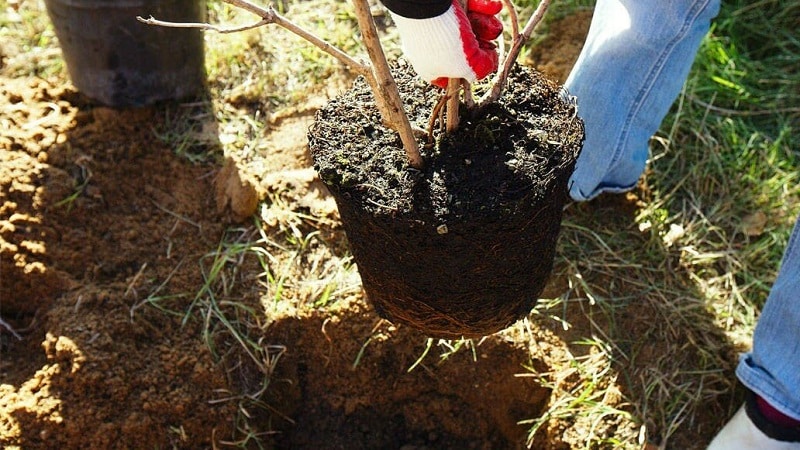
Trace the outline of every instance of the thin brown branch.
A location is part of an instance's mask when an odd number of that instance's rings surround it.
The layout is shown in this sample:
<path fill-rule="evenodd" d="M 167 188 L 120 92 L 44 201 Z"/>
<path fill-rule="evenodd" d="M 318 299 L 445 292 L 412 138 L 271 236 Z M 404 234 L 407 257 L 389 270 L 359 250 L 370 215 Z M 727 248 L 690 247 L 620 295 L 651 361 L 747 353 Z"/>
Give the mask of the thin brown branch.
<path fill-rule="evenodd" d="M 262 20 L 253 24 L 241 26 L 242 27 L 222 27 L 207 23 L 175 22 L 164 21 L 156 19 L 152 15 L 147 19 L 137 15 L 136 19 L 140 22 L 149 25 L 173 28 L 184 28 L 199 29 L 205 31 L 213 31 L 222 34 L 234 33 L 248 30 L 263 26 L 269 23 L 268 21 Z"/>
<path fill-rule="evenodd" d="M 542 0 L 524 28 L 521 34 L 523 40 L 522 43 L 526 42 L 530 37 L 537 27 L 541 22 L 552 0 Z M 517 53 L 520 51 L 518 49 Z"/>
<path fill-rule="evenodd" d="M 413 129 L 403 108 L 401 99 L 378 38 L 374 23 L 367 3 L 362 0 L 354 0 L 359 24 L 367 51 L 373 66 L 371 67 L 354 59 L 346 53 L 277 13 L 271 5 L 266 9 L 247 0 L 221 0 L 227 3 L 252 13 L 263 19 L 258 23 L 236 28 L 227 28 L 205 23 L 177 23 L 158 20 L 151 17 L 147 19 L 137 16 L 138 20 L 146 24 L 180 28 L 195 28 L 223 33 L 229 33 L 251 29 L 262 25 L 275 24 L 284 28 L 314 45 L 335 58 L 355 72 L 365 77 L 375 95 L 377 104 L 385 124 L 399 133 L 411 166 L 420 169 L 424 166 Z"/>
<path fill-rule="evenodd" d="M 478 106 L 480 108 L 495 101 L 499 98 L 504 87 L 511 69 L 517 58 L 523 46 L 529 39 L 535 29 L 541 22 L 552 0 L 541 0 L 541 1 L 521 33 L 513 37 L 512 46 L 502 64 L 501 69 L 494 79 L 492 87 L 480 100 Z M 506 3 L 510 10 L 514 9 L 512 4 Z M 514 17 L 517 14 L 513 13 Z"/>
<path fill-rule="evenodd" d="M 419 151 L 419 146 L 416 140 L 407 115 L 404 109 L 397 86 L 393 78 L 379 39 L 367 0 L 353 0 L 360 30 L 362 34 L 362 38 L 373 67 L 374 77 L 368 77 L 380 109 L 383 116 L 393 129 L 399 133 L 410 165 L 417 169 L 423 169 L 424 163 Z"/>
<path fill-rule="evenodd" d="M 370 70 L 368 66 L 356 60 L 340 49 L 334 46 L 312 33 L 295 24 L 275 11 L 273 7 L 264 8 L 245 0 L 222 0 L 225 2 L 259 16 L 262 20 L 254 24 L 237 27 L 228 28 L 206 23 L 181 23 L 162 21 L 151 17 L 147 19 L 136 17 L 139 21 L 145 24 L 176 28 L 193 28 L 224 33 L 230 33 L 247 30 L 270 24 L 278 25 L 309 42 L 328 54 L 332 56 L 349 68 L 360 75 L 369 76 Z"/>
<path fill-rule="evenodd" d="M 449 78 L 446 90 L 447 101 L 446 108 L 446 128 L 447 132 L 451 132 L 457 129 L 459 125 L 459 115 L 460 93 L 462 85 L 460 78 Z"/>
<path fill-rule="evenodd" d="M 512 42 L 517 39 L 520 33 L 519 30 L 519 22 L 518 15 L 514 6 L 511 0 L 503 0 L 504 5 L 508 11 L 509 16 L 509 20 L 511 24 L 512 28 L 511 37 L 512 35 Z"/>

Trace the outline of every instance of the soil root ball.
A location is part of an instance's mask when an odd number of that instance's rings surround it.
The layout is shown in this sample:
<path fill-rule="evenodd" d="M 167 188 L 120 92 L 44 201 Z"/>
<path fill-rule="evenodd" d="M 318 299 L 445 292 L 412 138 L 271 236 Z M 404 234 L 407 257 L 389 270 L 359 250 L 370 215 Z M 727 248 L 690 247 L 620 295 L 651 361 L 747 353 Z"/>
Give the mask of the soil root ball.
<path fill-rule="evenodd" d="M 383 126 L 368 86 L 362 81 L 320 110 L 309 132 L 310 149 L 316 170 L 335 198 L 367 296 L 380 315 L 396 323 L 407 324 L 433 337 L 452 338 L 481 336 L 499 331 L 530 312 L 551 273 L 568 181 L 583 143 L 584 131 L 574 105 L 559 86 L 531 68 L 517 67 L 511 74 L 508 87 L 499 101 L 475 114 L 464 112 L 459 129 L 449 134 L 436 132 L 435 143 L 423 149 L 426 166 L 421 172 L 408 168 L 398 135 Z M 409 67 L 401 65 L 393 71 L 412 122 L 424 128 L 441 91 L 418 80 Z"/>

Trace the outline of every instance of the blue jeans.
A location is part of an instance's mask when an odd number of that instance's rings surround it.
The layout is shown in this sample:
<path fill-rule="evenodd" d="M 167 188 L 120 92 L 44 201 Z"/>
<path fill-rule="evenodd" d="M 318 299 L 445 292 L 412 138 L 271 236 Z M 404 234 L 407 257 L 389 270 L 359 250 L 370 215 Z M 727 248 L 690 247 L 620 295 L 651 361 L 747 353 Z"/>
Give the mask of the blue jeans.
<path fill-rule="evenodd" d="M 790 417 L 800 420 L 800 218 L 798 218 L 783 257 L 779 274 L 772 287 L 766 303 L 757 323 L 754 335 L 752 351 L 741 356 L 736 372 L 738 377 L 743 384 L 761 396 L 777 409 Z"/>
<path fill-rule="evenodd" d="M 570 182 L 570 196 L 577 201 L 589 200 L 604 192 L 619 193 L 634 188 L 647 162 L 649 140 L 656 131 L 682 88 L 701 42 L 719 10 L 720 0 L 598 0 L 586 43 L 565 85 L 568 91 L 578 99 L 578 114 L 585 122 L 586 140 Z M 776 408 L 791 417 L 800 419 L 800 241 L 800 226 L 796 225 L 778 275 L 756 328 L 752 352 L 743 355 L 736 373 L 743 384 L 768 401 Z"/>
<path fill-rule="evenodd" d="M 683 86 L 700 45 L 719 9 L 719 0 L 598 0 L 586 42 L 573 70 L 565 83 L 567 90 L 578 99 L 578 114 L 585 121 L 586 139 L 570 183 L 570 194 L 576 201 L 588 200 L 604 192 L 618 193 L 632 189 L 643 171 L 648 157 L 648 144 Z"/>

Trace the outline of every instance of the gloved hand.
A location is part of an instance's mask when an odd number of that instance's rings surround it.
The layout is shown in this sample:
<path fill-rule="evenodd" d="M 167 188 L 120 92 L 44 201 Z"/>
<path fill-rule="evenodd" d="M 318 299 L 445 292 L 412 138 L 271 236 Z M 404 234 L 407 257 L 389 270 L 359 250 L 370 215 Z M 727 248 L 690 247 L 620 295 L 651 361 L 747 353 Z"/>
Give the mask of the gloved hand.
<path fill-rule="evenodd" d="M 502 24 L 495 16 L 502 8 L 502 2 L 495 0 L 468 0 L 467 12 L 462 8 L 458 0 L 452 0 L 450 7 L 442 14 L 432 18 L 418 19 L 404 17 L 390 10 L 392 16 L 401 38 L 403 52 L 419 76 L 437 86 L 446 87 L 448 78 L 463 78 L 471 82 L 485 77 L 498 69 L 498 55 L 495 44 L 491 41 L 497 38 L 502 31 Z"/>

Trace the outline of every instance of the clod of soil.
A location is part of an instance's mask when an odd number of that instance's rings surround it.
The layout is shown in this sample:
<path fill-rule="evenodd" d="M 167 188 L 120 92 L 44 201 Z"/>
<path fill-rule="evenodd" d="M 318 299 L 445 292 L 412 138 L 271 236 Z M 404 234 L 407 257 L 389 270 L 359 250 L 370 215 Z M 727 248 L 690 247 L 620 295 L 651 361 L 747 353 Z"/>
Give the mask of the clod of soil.
<path fill-rule="evenodd" d="M 330 187 L 337 203 L 366 293 L 380 315 L 397 323 L 404 323 L 438 338 L 478 337 L 501 330 L 531 311 L 551 272 L 568 180 L 583 142 L 583 126 L 572 103 L 555 84 L 533 69 L 518 67 L 511 74 L 507 88 L 499 100 L 478 111 L 463 110 L 460 128 L 451 134 L 439 133 L 423 152 L 427 167 L 420 171 L 409 168 L 397 134 L 383 126 L 369 87 L 363 81 L 321 110 L 309 134 L 310 150 L 321 179 Z M 394 74 L 413 124 L 426 124 L 442 92 L 420 81 L 406 65 L 401 64 Z"/>

